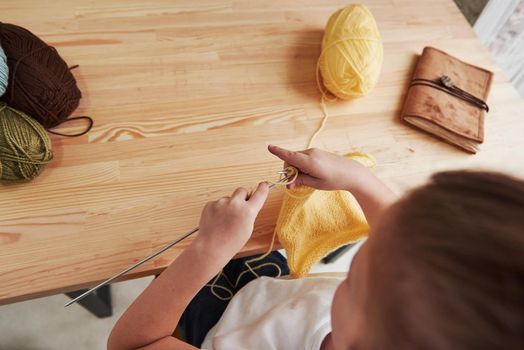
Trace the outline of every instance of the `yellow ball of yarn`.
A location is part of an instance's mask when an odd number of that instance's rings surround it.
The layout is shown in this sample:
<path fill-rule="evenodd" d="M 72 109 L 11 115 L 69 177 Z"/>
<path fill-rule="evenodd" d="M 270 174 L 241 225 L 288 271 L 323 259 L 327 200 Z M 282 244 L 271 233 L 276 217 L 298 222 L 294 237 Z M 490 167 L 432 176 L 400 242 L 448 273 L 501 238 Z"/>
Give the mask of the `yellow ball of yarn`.
<path fill-rule="evenodd" d="M 330 18 L 326 27 L 322 43 L 322 51 L 318 64 L 324 86 L 333 94 L 339 98 L 346 99 L 366 95 L 375 85 L 379 76 L 383 59 L 383 49 L 381 37 L 375 20 L 372 14 L 363 4 L 352 4 L 334 13 Z"/>

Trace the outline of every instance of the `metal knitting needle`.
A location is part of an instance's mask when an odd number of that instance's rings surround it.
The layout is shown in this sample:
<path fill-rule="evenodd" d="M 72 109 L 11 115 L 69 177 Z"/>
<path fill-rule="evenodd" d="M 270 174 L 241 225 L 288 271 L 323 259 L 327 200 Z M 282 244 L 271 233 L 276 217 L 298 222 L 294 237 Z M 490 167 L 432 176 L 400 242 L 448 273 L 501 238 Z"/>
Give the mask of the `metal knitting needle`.
<path fill-rule="evenodd" d="M 198 231 L 200 227 L 196 227 L 162 248 L 148 256 L 147 256 L 130 266 L 106 280 L 102 282 L 65 304 L 64 307 L 66 307 L 84 298 L 88 295 L 92 293 L 102 287 L 109 284 L 118 278 L 148 261 L 156 257 L 185 239 Z M 285 182 L 292 178 L 295 174 L 291 174 L 287 171 L 281 171 L 277 173 L 282 176 L 277 182 L 269 184 L 269 190 L 277 185 Z"/>
<path fill-rule="evenodd" d="M 188 237 L 200 229 L 197 227 L 192 230 L 186 233 L 174 241 L 165 246 L 159 250 L 148 256 L 142 259 L 136 263 L 128 267 L 106 280 L 73 299 L 63 306 L 66 307 L 82 299 L 93 292 L 102 287 L 109 284 L 116 279 L 130 271 L 138 267 L 144 263 L 154 258 L 175 245 Z"/>

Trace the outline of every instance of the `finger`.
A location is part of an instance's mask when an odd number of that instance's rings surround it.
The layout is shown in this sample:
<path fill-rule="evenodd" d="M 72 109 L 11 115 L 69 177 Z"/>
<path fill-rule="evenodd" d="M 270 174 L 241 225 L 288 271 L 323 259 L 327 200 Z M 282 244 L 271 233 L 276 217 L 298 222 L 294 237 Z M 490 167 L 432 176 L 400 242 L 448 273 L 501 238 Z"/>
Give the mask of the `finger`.
<path fill-rule="evenodd" d="M 211 202 L 207 202 L 204 206 L 203 210 L 202 210 L 203 212 L 206 211 L 210 210 L 212 206 L 213 207 L 215 205 L 215 201 L 209 201 Z"/>
<path fill-rule="evenodd" d="M 238 188 L 233 192 L 232 197 L 234 199 L 240 199 L 245 201 L 246 200 L 248 196 L 248 192 L 245 188 L 241 187 L 239 188 Z"/>
<path fill-rule="evenodd" d="M 261 182 L 258 186 L 256 190 L 252 193 L 248 201 L 257 211 L 260 211 L 264 204 L 267 198 L 269 191 L 269 187 L 267 183 L 265 182 Z"/>
<path fill-rule="evenodd" d="M 301 152 L 297 152 L 284 149 L 273 145 L 269 145 L 268 148 L 269 152 L 273 154 L 285 162 L 299 169 L 304 172 L 308 172 L 310 167 L 311 159 L 308 155 Z"/>
<path fill-rule="evenodd" d="M 288 185 L 287 186 L 288 189 L 292 189 L 296 187 L 305 186 L 314 188 L 319 189 L 321 189 L 321 182 L 319 179 L 309 175 L 302 173 L 298 175 L 296 180 L 292 183 Z"/>
<path fill-rule="evenodd" d="M 232 197 L 223 197 L 217 200 L 218 201 L 213 202 L 213 204 L 215 207 L 226 204 L 231 198 Z"/>

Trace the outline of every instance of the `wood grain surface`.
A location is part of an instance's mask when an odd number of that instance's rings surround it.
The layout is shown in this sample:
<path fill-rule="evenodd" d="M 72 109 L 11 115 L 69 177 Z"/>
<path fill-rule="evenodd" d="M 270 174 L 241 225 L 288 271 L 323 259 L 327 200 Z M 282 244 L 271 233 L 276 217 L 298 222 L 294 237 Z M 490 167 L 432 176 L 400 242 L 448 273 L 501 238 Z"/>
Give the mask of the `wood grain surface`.
<path fill-rule="evenodd" d="M 44 174 L 30 184 L 0 187 L 0 303 L 7 303 L 92 286 L 196 226 L 203 203 L 230 193 L 237 186 L 253 187 L 259 180 L 272 178 L 282 164 L 265 150 L 268 143 L 301 150 L 320 122 L 319 95 L 315 81 L 315 67 L 325 24 L 330 14 L 348 2 L 327 0 L 273 0 L 269 1 L 195 0 L 56 0 L 43 3 L 36 0 L 1 0 L 0 20 L 26 27 L 56 48 L 69 65 L 80 65 L 74 72 L 83 95 L 80 107 L 73 115 L 88 115 L 95 119 L 95 128 L 86 136 L 71 139 L 52 136 L 55 158 Z M 378 86 L 366 98 L 327 104 L 331 117 L 315 146 L 338 153 L 360 150 L 374 155 L 378 162 L 376 173 L 400 194 L 426 180 L 431 173 L 442 169 L 483 168 L 499 170 L 519 175 L 524 174 L 524 104 L 485 50 L 452 0 L 363 0 L 375 16 L 384 41 L 385 60 Z M 486 118 L 486 139 L 479 154 L 471 156 L 399 122 L 399 114 L 416 57 L 429 44 L 469 62 L 491 69 L 496 73 L 488 102 L 491 109 Z M 255 232 L 242 255 L 267 250 L 280 204 L 282 190 L 273 191 L 257 222 Z M 167 266 L 189 243 L 185 242 L 124 278 L 130 278 L 157 273 Z M 60 128 L 64 133 L 81 129 L 80 124 Z"/>

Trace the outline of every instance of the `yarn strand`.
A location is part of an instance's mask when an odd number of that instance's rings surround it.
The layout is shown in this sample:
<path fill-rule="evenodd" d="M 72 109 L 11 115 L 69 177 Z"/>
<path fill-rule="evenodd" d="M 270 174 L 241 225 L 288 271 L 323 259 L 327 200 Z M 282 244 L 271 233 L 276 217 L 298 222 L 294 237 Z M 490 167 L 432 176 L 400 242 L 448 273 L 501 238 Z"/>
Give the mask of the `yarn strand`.
<path fill-rule="evenodd" d="M 219 299 L 225 301 L 230 300 L 234 295 L 232 289 L 236 289 L 240 283 L 242 277 L 248 273 L 252 273 L 255 278 L 259 278 L 260 276 L 256 271 L 264 267 L 271 266 L 275 267 L 277 273 L 275 277 L 280 277 L 282 274 L 282 270 L 278 264 L 271 262 L 267 262 L 253 267 L 251 264 L 264 259 L 272 253 L 276 237 L 276 231 L 274 231 L 272 237 L 268 250 L 260 256 L 244 261 L 244 265 L 246 266 L 247 270 L 242 271 L 234 282 L 230 281 L 226 274 L 221 270 L 209 284 L 206 284 L 206 287 L 209 287 L 212 294 Z M 285 186 L 294 182 L 298 176 L 299 172 L 295 167 L 288 166 L 281 173 L 282 176 L 290 176 L 289 180 L 282 182 L 277 182 L 265 181 L 274 186 Z M 218 280 L 222 276 L 231 287 L 231 289 L 227 287 L 218 284 Z M 214 289 L 218 289 L 226 292 L 228 296 L 222 296 Z"/>
<path fill-rule="evenodd" d="M 316 138 L 321 132 L 324 128 L 327 122 L 327 120 L 329 116 L 326 105 L 325 104 L 324 96 L 322 96 L 321 99 L 320 104 L 323 115 L 323 117 L 320 125 L 315 132 L 311 136 L 307 146 L 308 149 L 312 147 Z"/>
<path fill-rule="evenodd" d="M 65 134 L 54 131 L 50 129 L 47 129 L 48 132 L 55 135 L 69 137 L 76 137 L 81 136 L 89 132 L 92 128 L 94 124 L 94 122 L 92 118 L 88 116 L 79 116 L 75 117 L 71 117 L 64 121 L 64 123 L 69 121 L 76 120 L 84 119 L 88 121 L 88 125 L 85 130 L 82 131 L 78 133 L 72 134 Z"/>
<path fill-rule="evenodd" d="M 261 276 L 255 271 L 265 267 L 270 266 L 274 266 L 277 272 L 276 277 L 281 277 L 282 271 L 279 265 L 275 263 L 271 262 L 266 262 L 254 267 L 251 266 L 251 264 L 264 259 L 273 251 L 274 244 L 276 237 L 276 231 L 274 231 L 271 241 L 270 245 L 267 251 L 261 255 L 243 262 L 247 269 L 243 271 L 237 276 L 236 282 L 232 283 L 222 270 L 219 272 L 210 284 L 206 284 L 206 287 L 209 287 L 212 294 L 219 299 L 226 301 L 231 299 L 234 295 L 232 290 L 217 283 L 221 276 L 223 276 L 233 289 L 237 288 L 240 283 L 241 278 L 248 273 L 252 273 L 255 278 L 259 278 Z M 228 297 L 224 297 L 218 294 L 215 290 L 215 287 L 228 293 Z"/>

